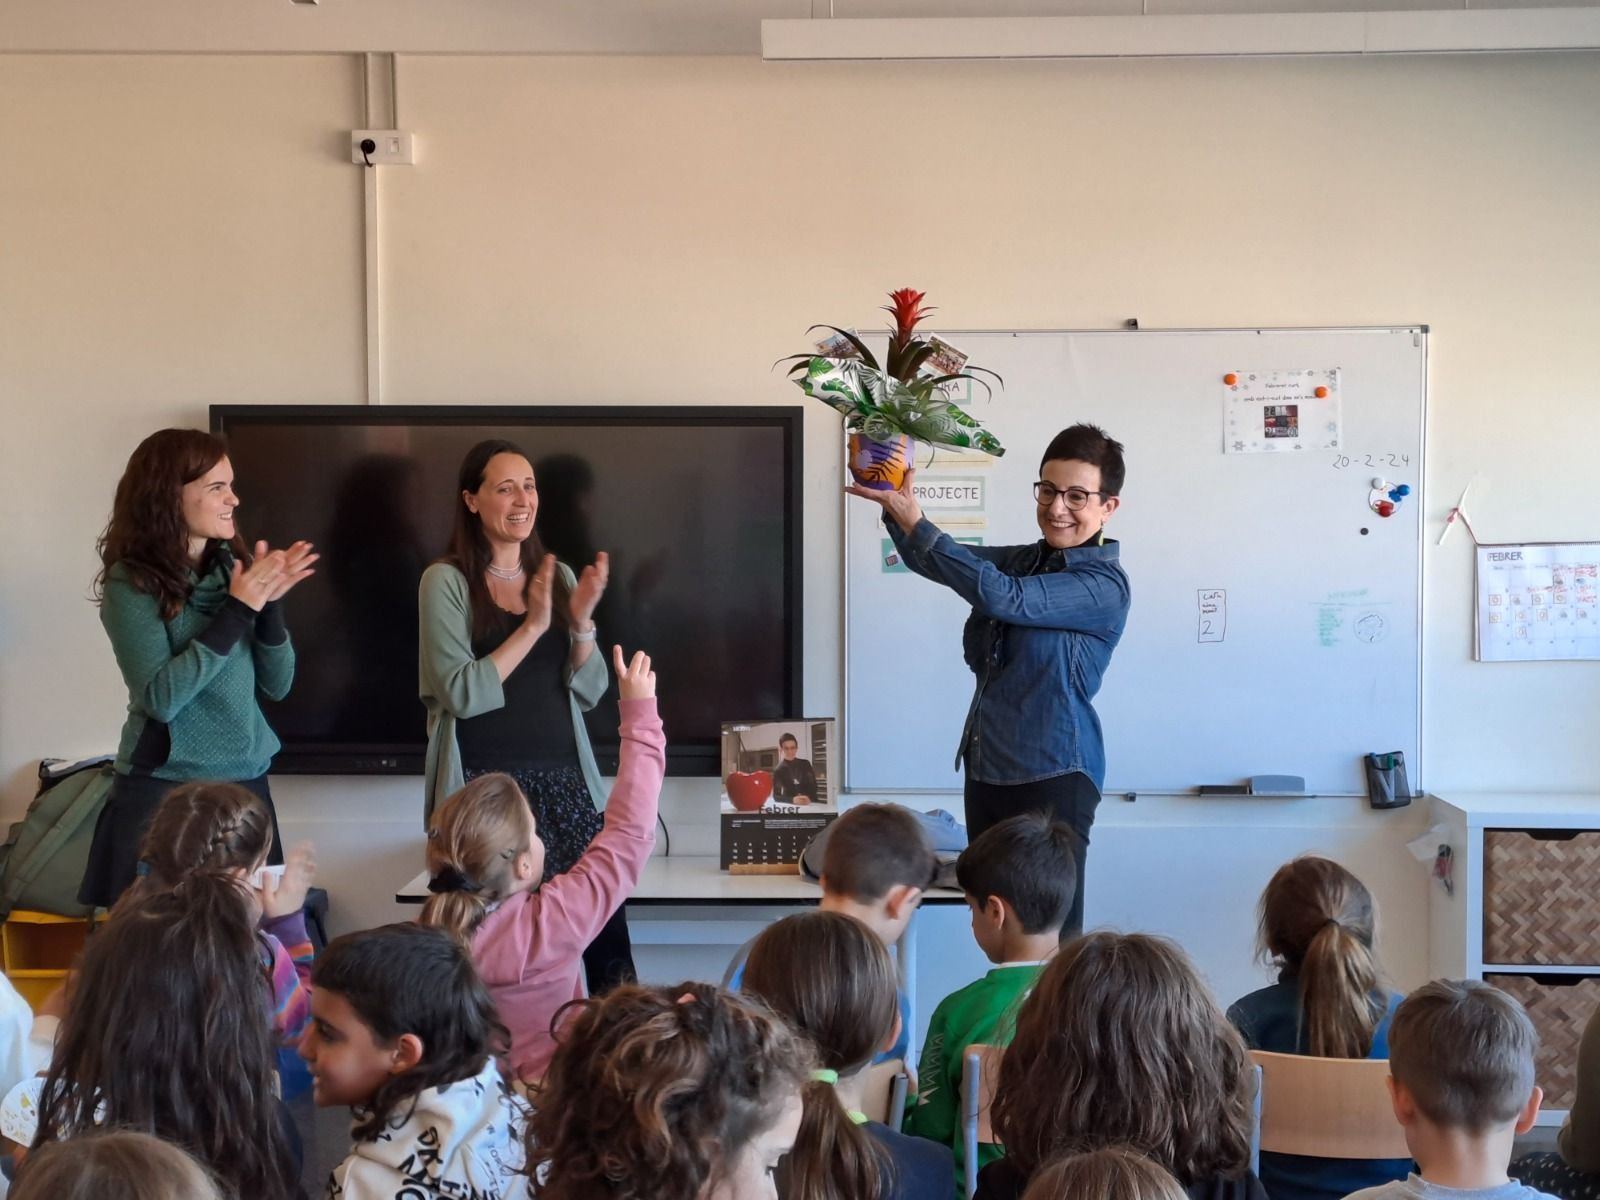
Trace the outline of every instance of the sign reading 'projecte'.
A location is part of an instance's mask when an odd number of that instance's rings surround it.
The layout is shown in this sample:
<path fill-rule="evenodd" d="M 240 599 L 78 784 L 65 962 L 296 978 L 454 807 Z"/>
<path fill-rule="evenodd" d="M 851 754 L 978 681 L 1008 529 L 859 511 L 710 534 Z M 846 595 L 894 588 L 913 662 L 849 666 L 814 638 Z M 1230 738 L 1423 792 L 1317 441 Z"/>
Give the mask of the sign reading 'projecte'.
<path fill-rule="evenodd" d="M 982 510 L 985 506 L 985 481 L 981 478 L 972 477 L 952 478 L 934 477 L 913 480 L 912 490 L 921 505 L 927 509 L 964 510 Z"/>

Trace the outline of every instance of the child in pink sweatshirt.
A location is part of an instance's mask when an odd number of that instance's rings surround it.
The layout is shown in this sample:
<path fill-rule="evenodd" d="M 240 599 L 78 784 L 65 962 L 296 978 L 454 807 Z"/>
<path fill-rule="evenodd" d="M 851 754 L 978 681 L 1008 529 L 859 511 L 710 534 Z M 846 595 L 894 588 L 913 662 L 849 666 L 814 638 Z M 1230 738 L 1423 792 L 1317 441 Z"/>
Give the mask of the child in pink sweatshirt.
<path fill-rule="evenodd" d="M 574 866 L 541 886 L 545 854 L 529 804 L 514 780 L 505 774 L 479 775 L 436 810 L 428 836 L 427 861 L 432 895 L 423 908 L 421 923 L 445 928 L 467 946 L 512 1036 L 511 1063 L 517 1076 L 528 1083 L 542 1076 L 555 1050 L 551 1023 L 561 1006 L 584 995 L 581 953 L 636 887 L 644 865 L 652 852 L 660 792 L 665 772 L 665 739 L 655 700 L 655 676 L 648 656 L 639 651 L 626 663 L 620 646 L 613 649 L 621 701 L 621 761 L 605 811 L 604 827 Z"/>

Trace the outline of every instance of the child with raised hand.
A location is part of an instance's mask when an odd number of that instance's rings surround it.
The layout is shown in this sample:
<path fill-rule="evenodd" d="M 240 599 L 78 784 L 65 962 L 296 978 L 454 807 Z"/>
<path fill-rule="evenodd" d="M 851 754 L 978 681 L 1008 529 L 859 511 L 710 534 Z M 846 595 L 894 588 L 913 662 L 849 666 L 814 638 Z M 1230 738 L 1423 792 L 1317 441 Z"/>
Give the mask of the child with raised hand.
<path fill-rule="evenodd" d="M 476 1200 L 517 1200 L 528 1195 L 521 1139 L 527 1106 L 504 1082 L 497 1061 L 510 1039 L 465 949 L 445 932 L 404 922 L 346 935 L 330 943 L 315 965 L 313 993 L 314 1019 L 300 1046 L 312 1076 L 314 1100 L 319 1107 L 349 1106 L 354 1112 L 352 1150 L 329 1178 L 327 1195 L 345 1200 L 391 1200 L 396 1197 L 472 1197 Z"/>
<path fill-rule="evenodd" d="M 300 1151 L 286 1112 L 273 1093 L 276 1058 L 273 1034 L 263 1015 L 268 998 L 253 915 L 239 879 L 198 871 L 172 888 L 120 903 L 116 915 L 88 941 L 51 1064 L 40 1091 L 35 1149 L 102 1128 L 141 1131 L 189 1149 L 211 1170 L 228 1196 L 258 1200 L 285 1200 L 299 1195 Z"/>
<path fill-rule="evenodd" d="M 1534 1084 L 1537 1035 L 1524 1009 L 1513 997 L 1482 981 L 1433 981 L 1411 992 L 1396 1010 L 1390 1033 L 1390 1090 L 1395 1114 L 1418 1169 L 1407 1178 L 1353 1193 L 1360 1200 L 1546 1200 L 1545 1194 L 1510 1177 L 1508 1168 L 1515 1138 L 1532 1129 L 1543 1097 L 1542 1089 Z"/>
<path fill-rule="evenodd" d="M 779 1178 L 779 1194 L 787 1200 L 913 1200 L 950 1193 L 952 1158 L 948 1148 L 897 1132 L 861 1113 L 866 1069 L 875 1055 L 897 1041 L 900 1023 L 895 966 L 884 944 L 859 921 L 841 914 L 817 911 L 789 916 L 771 926 L 754 941 L 744 972 L 743 991 L 764 1001 L 814 1046 L 819 1068 L 804 1092 L 804 1113 L 798 1135 Z"/>
<path fill-rule="evenodd" d="M 537 1200 L 775 1200 L 774 1179 L 780 1160 L 794 1143 L 802 1112 L 801 1093 L 815 1064 L 808 1045 L 758 1002 L 697 982 L 666 988 L 627 985 L 579 1005 L 534 1096 L 534 1113 L 527 1130 L 527 1157 Z"/>
<path fill-rule="evenodd" d="M 91 1133 L 40 1148 L 30 1155 L 8 1200 L 224 1200 L 210 1174 L 179 1147 L 144 1133 L 123 1130 L 101 1133 Z"/>
<path fill-rule="evenodd" d="M 1069 826 L 1038 812 L 1003 819 L 973 840 L 957 861 L 957 877 L 970 909 L 974 939 L 994 966 L 984 977 L 944 998 L 932 1014 L 918 1074 L 919 1094 L 906 1116 L 905 1131 L 952 1147 L 957 1183 L 964 1181 L 965 1144 L 961 1135 L 960 1088 L 965 1052 L 971 1045 L 1005 1045 L 1011 1038 L 1017 1010 L 1056 948 L 1077 891 L 1076 864 L 1077 836 Z M 996 1145 L 979 1145 L 979 1169 L 1001 1156 Z"/>
<path fill-rule="evenodd" d="M 1281 866 L 1268 883 L 1259 904 L 1258 944 L 1261 955 L 1278 968 L 1278 982 L 1243 997 L 1228 1009 L 1228 1017 L 1253 1050 L 1337 1058 L 1388 1058 L 1388 1028 L 1401 997 L 1385 988 L 1376 949 L 1376 908 L 1370 892 L 1350 871 L 1328 859 L 1307 854 Z M 1260 1155 L 1260 1178 L 1274 1200 L 1334 1200 L 1360 1189 L 1407 1177 L 1411 1160 L 1339 1160 L 1265 1152 Z"/>
<path fill-rule="evenodd" d="M 1186 1200 L 1185 1193 L 1170 1173 L 1145 1155 L 1126 1147 L 1107 1147 L 1101 1149 L 1062 1156 L 1051 1161 L 1035 1175 L 1021 1200 Z"/>
<path fill-rule="evenodd" d="M 510 1062 L 518 1078 L 528 1081 L 541 1076 L 554 1050 L 552 1024 L 560 1008 L 584 995 L 582 953 L 635 887 L 653 848 L 660 791 L 665 773 L 665 739 L 656 704 L 655 676 L 649 656 L 639 651 L 627 662 L 619 645 L 613 653 L 621 699 L 621 760 L 601 831 L 571 869 L 542 884 L 545 852 L 528 801 L 510 775 L 496 773 L 477 777 L 449 798 L 434 814 L 427 845 L 430 896 L 420 918 L 423 924 L 443 928 L 468 947 L 511 1034 Z"/>
<path fill-rule="evenodd" d="M 296 1042 L 310 1020 L 311 1006 L 309 993 L 313 948 L 302 911 L 315 874 L 314 847 L 304 842 L 289 853 L 281 873 L 264 871 L 273 843 L 273 823 L 265 804 L 252 791 L 234 782 L 193 782 L 176 787 L 161 802 L 145 834 L 135 880 L 114 912 L 154 892 L 169 890 L 197 872 L 224 872 L 247 885 L 259 910 L 259 953 L 262 969 L 270 974 L 273 990 L 272 1024 L 287 1045 Z"/>
<path fill-rule="evenodd" d="M 1249 1170 L 1252 1085 L 1245 1048 L 1185 954 L 1171 941 L 1150 935 L 1095 932 L 1064 943 L 1045 968 L 1019 1012 L 1014 1036 L 1002 1058 L 992 1111 L 994 1131 L 1006 1154 L 979 1172 L 978 1200 L 1017 1200 L 1048 1160 L 1063 1152 L 1122 1145 L 1144 1153 L 1176 1177 L 1192 1200 L 1266 1200 L 1260 1183 Z"/>

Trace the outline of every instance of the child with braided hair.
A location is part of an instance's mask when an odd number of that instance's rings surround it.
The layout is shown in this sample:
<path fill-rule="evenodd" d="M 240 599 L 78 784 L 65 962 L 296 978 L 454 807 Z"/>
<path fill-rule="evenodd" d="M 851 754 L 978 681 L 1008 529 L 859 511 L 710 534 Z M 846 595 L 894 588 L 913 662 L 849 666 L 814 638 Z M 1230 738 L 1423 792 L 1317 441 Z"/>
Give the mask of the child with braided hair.
<path fill-rule="evenodd" d="M 273 993 L 272 1027 L 285 1045 L 295 1044 L 311 1019 L 311 973 L 313 950 L 302 909 L 315 874 L 315 852 L 309 843 L 297 846 L 287 857 L 281 877 L 263 871 L 274 839 L 271 813 L 255 794 L 237 783 L 195 782 L 178 786 L 163 799 L 145 834 L 135 881 L 113 912 L 154 893 L 170 890 L 197 872 L 226 873 L 246 883 L 258 910 L 258 946 L 263 970 L 270 975 Z"/>

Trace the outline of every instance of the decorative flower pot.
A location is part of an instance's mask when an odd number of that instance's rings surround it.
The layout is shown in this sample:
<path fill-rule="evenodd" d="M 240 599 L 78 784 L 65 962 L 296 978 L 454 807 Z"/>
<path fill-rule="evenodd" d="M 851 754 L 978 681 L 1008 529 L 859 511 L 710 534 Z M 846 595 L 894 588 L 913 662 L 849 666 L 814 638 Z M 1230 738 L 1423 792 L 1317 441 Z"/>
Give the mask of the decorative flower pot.
<path fill-rule="evenodd" d="M 909 435 L 899 434 L 889 440 L 881 441 L 862 433 L 852 433 L 849 437 L 848 447 L 850 472 L 858 485 L 868 489 L 891 491 L 899 489 L 908 470 L 913 466 L 915 443 Z"/>
<path fill-rule="evenodd" d="M 773 792 L 773 775 L 767 771 L 734 772 L 727 776 L 725 783 L 729 798 L 735 809 L 742 812 L 753 812 L 761 809 Z"/>

